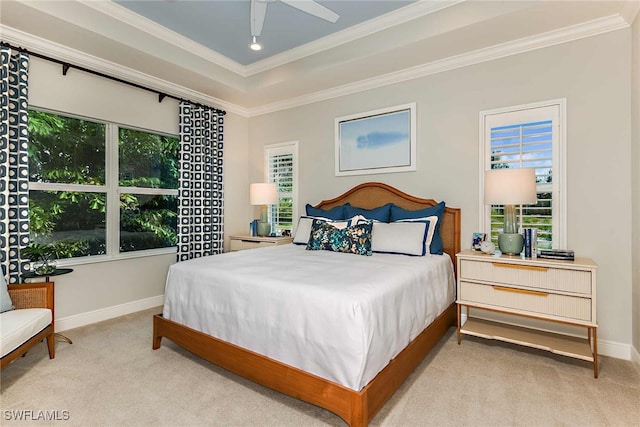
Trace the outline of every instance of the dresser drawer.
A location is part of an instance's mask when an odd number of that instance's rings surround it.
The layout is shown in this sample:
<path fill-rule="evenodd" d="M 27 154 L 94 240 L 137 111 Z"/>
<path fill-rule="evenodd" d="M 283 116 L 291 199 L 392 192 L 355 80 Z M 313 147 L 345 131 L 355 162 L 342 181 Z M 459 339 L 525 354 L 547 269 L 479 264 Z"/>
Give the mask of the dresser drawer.
<path fill-rule="evenodd" d="M 591 271 L 585 270 L 577 270 L 507 263 L 466 260 L 462 259 L 460 263 L 460 277 L 465 280 L 488 282 L 502 284 L 523 286 L 548 290 L 553 290 L 588 295 L 592 293 L 592 282 Z"/>
<path fill-rule="evenodd" d="M 273 246 L 277 244 L 275 242 L 259 241 L 233 239 L 230 243 L 230 247 L 231 251 L 239 251 L 248 249 L 252 249 L 262 247 Z"/>
<path fill-rule="evenodd" d="M 495 285 L 490 285 L 461 281 L 459 299 L 464 303 L 475 303 L 487 305 L 504 310 L 515 310 L 528 312 L 532 315 L 548 315 L 590 322 L 591 318 L 591 299 L 582 297 L 556 294 L 552 293 L 531 291 Z"/>

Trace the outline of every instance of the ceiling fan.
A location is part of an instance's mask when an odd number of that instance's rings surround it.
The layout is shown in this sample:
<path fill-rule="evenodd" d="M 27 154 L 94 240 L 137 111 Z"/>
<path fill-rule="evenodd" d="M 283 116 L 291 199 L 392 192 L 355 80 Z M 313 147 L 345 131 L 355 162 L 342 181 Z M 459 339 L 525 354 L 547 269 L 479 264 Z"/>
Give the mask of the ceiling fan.
<path fill-rule="evenodd" d="M 334 23 L 339 19 L 339 15 L 326 7 L 313 0 L 251 0 L 251 15 L 250 19 L 252 42 L 249 46 L 252 50 L 261 50 L 262 46 L 257 42 L 257 38 L 261 35 L 262 30 L 265 19 L 268 3 L 278 1 L 324 20 Z"/>

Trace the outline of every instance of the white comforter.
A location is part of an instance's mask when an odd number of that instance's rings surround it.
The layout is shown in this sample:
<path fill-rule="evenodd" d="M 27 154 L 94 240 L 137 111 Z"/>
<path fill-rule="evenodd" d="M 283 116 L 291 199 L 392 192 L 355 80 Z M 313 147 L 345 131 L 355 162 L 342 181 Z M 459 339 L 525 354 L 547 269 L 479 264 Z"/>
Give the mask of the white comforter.
<path fill-rule="evenodd" d="M 304 246 L 290 244 L 230 253 L 191 260 L 172 265 L 168 273 L 163 314 L 165 318 L 359 391 L 454 300 L 453 263 L 447 255 L 430 255 L 419 257 L 374 253 L 372 257 L 324 251 L 307 251 Z"/>

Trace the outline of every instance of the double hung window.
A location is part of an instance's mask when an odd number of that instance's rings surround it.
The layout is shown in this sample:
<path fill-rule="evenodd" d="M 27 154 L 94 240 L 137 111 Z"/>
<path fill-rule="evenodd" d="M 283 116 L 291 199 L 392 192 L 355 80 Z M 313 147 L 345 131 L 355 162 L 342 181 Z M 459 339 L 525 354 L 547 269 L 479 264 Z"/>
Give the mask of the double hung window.
<path fill-rule="evenodd" d="M 265 168 L 267 176 L 266 181 L 270 183 L 276 183 L 278 192 L 278 203 L 269 207 L 269 221 L 272 226 L 272 231 L 279 235 L 284 231 L 293 232 L 293 222 L 297 217 L 296 198 L 297 200 L 297 142 L 287 142 L 287 143 L 267 145 L 264 149 L 266 163 Z"/>
<path fill-rule="evenodd" d="M 535 204 L 522 206 L 520 211 L 522 228 L 537 228 L 538 248 L 564 248 L 566 244 L 566 231 L 565 220 L 566 216 L 565 175 L 565 120 L 566 100 L 558 100 L 503 109 L 480 112 L 481 144 L 480 184 L 482 184 L 485 170 L 501 168 L 534 168 L 536 177 L 537 200 Z M 492 241 L 497 242 L 497 237 L 504 222 L 504 207 L 500 205 L 487 206 L 483 204 L 483 185 L 481 185 L 481 216 L 481 224 L 486 232 L 490 233 Z"/>
<path fill-rule="evenodd" d="M 32 109 L 29 113 L 29 157 L 30 237 L 33 242 L 53 244 L 59 258 L 72 258 L 94 256 L 118 257 L 121 253 L 173 247 L 176 243 L 177 179 L 177 161 L 178 139 L 172 136 L 123 127 L 116 124 Z"/>

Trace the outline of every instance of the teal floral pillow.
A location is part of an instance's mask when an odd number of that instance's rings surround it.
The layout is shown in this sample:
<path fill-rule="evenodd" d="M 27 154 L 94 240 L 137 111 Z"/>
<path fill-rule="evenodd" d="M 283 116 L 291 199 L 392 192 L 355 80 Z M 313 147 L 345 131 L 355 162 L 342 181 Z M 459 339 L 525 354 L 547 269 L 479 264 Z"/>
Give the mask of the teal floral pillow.
<path fill-rule="evenodd" d="M 371 242 L 372 226 L 372 222 L 365 222 L 343 228 L 339 228 L 322 220 L 314 219 L 306 250 L 324 250 L 347 253 L 351 253 L 368 256 L 372 255 Z"/>

